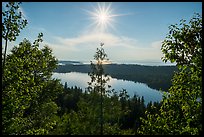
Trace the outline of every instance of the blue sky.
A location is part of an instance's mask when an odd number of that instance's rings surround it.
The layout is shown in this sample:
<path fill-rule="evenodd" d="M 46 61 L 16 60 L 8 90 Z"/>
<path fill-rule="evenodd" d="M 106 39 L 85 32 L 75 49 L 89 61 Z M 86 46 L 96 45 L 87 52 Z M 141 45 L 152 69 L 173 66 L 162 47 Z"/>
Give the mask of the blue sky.
<path fill-rule="evenodd" d="M 44 36 L 44 41 L 42 46 L 46 44 L 52 49 L 55 56 L 60 60 L 71 60 L 88 61 L 93 60 L 93 55 L 95 54 L 96 48 L 100 46 L 100 41 L 105 43 L 104 47 L 110 60 L 118 62 L 131 61 L 161 61 L 162 53 L 160 49 L 161 43 L 165 38 L 165 37 L 168 32 L 168 26 L 177 23 L 182 19 L 186 19 L 187 21 L 192 17 L 195 12 L 202 14 L 202 2 L 119 2 L 107 3 L 85 2 L 23 2 L 21 5 L 21 10 L 28 21 L 28 25 L 21 32 L 16 41 L 9 44 L 9 51 L 14 45 L 18 45 L 25 37 L 32 42 L 37 37 L 38 33 L 43 32 Z M 109 7 L 108 13 L 115 16 L 109 18 L 111 21 L 104 23 L 108 26 L 101 29 L 102 25 L 97 25 L 97 19 L 91 18 L 93 14 L 96 14 L 100 7 L 105 9 Z M 4 10 L 4 2 L 2 5 Z"/>

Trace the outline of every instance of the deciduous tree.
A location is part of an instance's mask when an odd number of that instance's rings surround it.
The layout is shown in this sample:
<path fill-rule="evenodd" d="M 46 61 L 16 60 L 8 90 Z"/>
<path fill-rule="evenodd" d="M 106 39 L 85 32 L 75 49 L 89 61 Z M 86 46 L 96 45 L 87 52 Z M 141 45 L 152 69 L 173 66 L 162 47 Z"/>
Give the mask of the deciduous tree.
<path fill-rule="evenodd" d="M 4 8 L 5 10 L 2 11 L 2 37 L 5 41 L 4 57 L 3 60 L 3 75 L 4 73 L 4 69 L 6 58 L 6 54 L 8 43 L 8 41 L 15 41 L 17 36 L 21 33 L 20 32 L 27 24 L 28 23 L 26 19 L 23 18 L 22 11 L 20 10 L 20 6 L 21 2 L 8 2 Z"/>
<path fill-rule="evenodd" d="M 146 112 L 147 116 L 147 119 L 142 119 L 143 123 L 139 131 L 142 134 L 189 134 L 196 135 L 201 134 L 202 130 L 202 50 L 201 46 L 202 42 L 202 18 L 199 14 L 195 14 L 193 18 L 187 24 L 185 20 L 181 20 L 179 24 L 169 26 L 170 31 L 166 38 L 163 42 L 162 47 L 162 52 L 164 53 L 163 62 L 169 60 L 176 63 L 179 68 L 179 72 L 175 74 L 172 80 L 172 85 L 170 89 L 168 94 L 163 98 L 161 108 L 158 114 L 149 114 L 149 112 Z"/>
<path fill-rule="evenodd" d="M 10 54 L 7 57 L 7 62 L 5 66 L 5 79 L 3 80 L 2 103 L 2 128 L 3 134 L 46 134 L 52 129 L 56 122 L 53 119 L 58 108 L 54 101 L 58 93 L 62 91 L 63 87 L 59 82 L 59 80 L 51 80 L 52 71 L 57 67 L 57 60 L 52 54 L 52 50 L 47 46 L 39 50 L 39 42 L 41 42 L 43 34 L 41 33 L 36 41 L 32 44 L 26 39 L 17 46 L 12 49 Z M 47 117 L 50 120 L 46 120 Z"/>

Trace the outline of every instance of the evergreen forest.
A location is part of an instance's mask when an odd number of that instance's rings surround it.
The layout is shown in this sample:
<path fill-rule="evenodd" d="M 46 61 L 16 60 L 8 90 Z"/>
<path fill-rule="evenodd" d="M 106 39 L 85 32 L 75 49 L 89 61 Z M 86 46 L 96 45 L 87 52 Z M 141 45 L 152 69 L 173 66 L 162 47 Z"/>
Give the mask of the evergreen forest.
<path fill-rule="evenodd" d="M 2 79 L 2 134 L 5 135 L 199 135 L 203 134 L 202 125 L 202 41 L 202 16 L 196 13 L 189 21 L 183 20 L 178 21 L 178 24 L 170 25 L 165 39 L 163 40 L 161 50 L 163 54 L 162 61 L 176 63 L 176 66 L 151 66 L 116 64 L 111 64 L 105 65 L 102 63 L 110 58 L 106 53 L 103 46 L 109 43 L 99 43 L 93 56 L 94 61 L 90 61 L 90 65 L 66 65 L 62 66 L 58 65 L 58 59 L 53 55 L 53 51 L 47 44 L 40 48 L 45 34 L 39 32 L 39 34 L 33 42 L 26 38 L 17 46 L 13 46 L 11 52 L 7 53 L 7 47 L 9 42 L 14 42 L 21 32 L 29 23 L 18 10 L 21 2 L 8 2 L 7 5 L 8 10 L 2 12 L 2 39 L 5 43 L 2 47 Z M 107 84 L 110 79 L 109 75 L 114 78 L 142 82 L 146 83 L 149 87 L 164 91 L 163 99 L 159 102 L 149 102 L 146 106 L 144 103 L 144 97 L 135 95 L 131 98 L 125 88 L 117 91 Z M 69 87 L 68 83 L 62 84 L 59 79 L 52 79 L 53 72 L 74 72 L 88 73 L 92 81 L 87 81 L 88 85 L 85 91 L 78 87 Z"/>

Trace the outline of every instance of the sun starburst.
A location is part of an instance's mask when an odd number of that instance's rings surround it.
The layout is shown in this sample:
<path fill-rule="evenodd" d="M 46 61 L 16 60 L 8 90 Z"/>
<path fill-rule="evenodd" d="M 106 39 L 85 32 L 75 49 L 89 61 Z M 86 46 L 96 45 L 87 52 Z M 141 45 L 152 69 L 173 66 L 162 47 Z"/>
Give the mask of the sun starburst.
<path fill-rule="evenodd" d="M 108 3 L 102 2 L 104 3 L 97 3 L 97 7 L 95 7 L 93 11 L 87 10 L 86 10 L 90 15 L 92 17 L 90 17 L 93 21 L 93 23 L 91 25 L 95 26 L 95 29 L 100 30 L 102 32 L 106 31 L 107 30 L 111 27 L 113 29 L 115 29 L 113 24 L 115 20 L 114 21 L 114 17 L 118 16 L 122 16 L 122 14 L 115 14 L 113 13 L 113 9 L 111 7 L 112 3 Z"/>

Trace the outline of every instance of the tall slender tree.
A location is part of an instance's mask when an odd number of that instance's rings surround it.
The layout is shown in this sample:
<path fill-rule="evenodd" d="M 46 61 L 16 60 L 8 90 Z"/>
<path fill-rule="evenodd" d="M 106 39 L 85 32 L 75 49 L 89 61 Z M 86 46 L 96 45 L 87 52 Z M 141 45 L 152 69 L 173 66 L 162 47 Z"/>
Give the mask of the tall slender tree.
<path fill-rule="evenodd" d="M 103 96 L 107 95 L 108 90 L 106 90 L 106 85 L 109 80 L 109 77 L 105 74 L 103 66 L 104 62 L 108 60 L 107 58 L 107 54 L 106 54 L 104 49 L 103 47 L 104 43 L 101 43 L 100 46 L 100 48 L 97 48 L 96 54 L 94 55 L 95 63 L 91 62 L 91 64 L 92 72 L 88 74 L 91 78 L 91 82 L 88 82 L 89 86 L 90 92 L 99 93 L 101 97 L 100 102 L 100 107 L 101 111 L 100 122 L 101 127 L 100 128 L 100 134 L 103 135 Z M 92 85 L 93 87 L 93 88 L 91 87 Z"/>
<path fill-rule="evenodd" d="M 2 37 L 5 41 L 4 57 L 3 60 L 3 73 L 1 74 L 4 74 L 4 70 L 6 59 L 6 54 L 8 43 L 8 41 L 15 41 L 17 36 L 20 34 L 20 30 L 22 30 L 27 24 L 28 23 L 26 19 L 23 18 L 22 11 L 20 10 L 20 6 L 21 2 L 8 2 L 4 8 L 5 10 L 2 11 Z"/>

